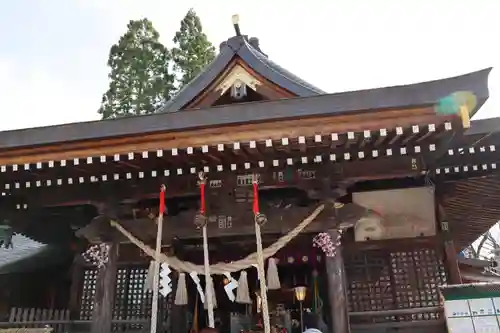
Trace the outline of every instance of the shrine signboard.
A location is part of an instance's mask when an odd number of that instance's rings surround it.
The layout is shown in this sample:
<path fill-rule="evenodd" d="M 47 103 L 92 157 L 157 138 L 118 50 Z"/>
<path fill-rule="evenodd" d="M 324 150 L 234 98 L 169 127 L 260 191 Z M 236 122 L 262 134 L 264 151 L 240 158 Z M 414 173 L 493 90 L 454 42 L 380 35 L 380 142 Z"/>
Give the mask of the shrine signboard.
<path fill-rule="evenodd" d="M 444 311 L 447 327 L 449 333 L 500 333 L 500 284 L 494 283 L 477 283 L 473 284 L 454 285 L 442 287 L 441 291 L 444 301 Z"/>

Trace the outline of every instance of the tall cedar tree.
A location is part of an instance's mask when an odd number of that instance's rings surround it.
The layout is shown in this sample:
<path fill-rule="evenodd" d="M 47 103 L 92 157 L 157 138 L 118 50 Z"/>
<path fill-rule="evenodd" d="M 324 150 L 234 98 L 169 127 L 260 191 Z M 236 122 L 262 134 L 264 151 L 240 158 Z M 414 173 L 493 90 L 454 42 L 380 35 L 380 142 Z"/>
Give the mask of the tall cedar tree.
<path fill-rule="evenodd" d="M 201 21 L 193 9 L 190 9 L 182 20 L 180 30 L 175 35 L 173 41 L 176 45 L 172 50 L 172 54 L 174 62 L 174 68 L 178 77 L 177 76 L 179 88 L 190 82 L 193 78 L 203 70 L 205 66 L 211 62 L 214 58 L 216 53 L 216 49 L 208 39 L 206 34 L 203 31 Z"/>
<path fill-rule="evenodd" d="M 128 30 L 110 50 L 108 65 L 110 69 L 110 83 L 108 91 L 103 96 L 99 112 L 103 119 L 152 113 L 166 100 L 170 99 L 174 91 L 174 77 L 169 70 L 171 56 L 167 48 L 159 42 L 159 34 L 148 19 L 131 20 L 127 26 Z"/>

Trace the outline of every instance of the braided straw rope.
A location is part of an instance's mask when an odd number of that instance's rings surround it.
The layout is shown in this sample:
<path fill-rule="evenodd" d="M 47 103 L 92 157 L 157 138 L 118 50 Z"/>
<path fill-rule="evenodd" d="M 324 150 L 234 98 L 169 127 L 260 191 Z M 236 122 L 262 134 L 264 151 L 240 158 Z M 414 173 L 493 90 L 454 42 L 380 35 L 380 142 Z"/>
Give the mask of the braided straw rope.
<path fill-rule="evenodd" d="M 305 219 L 287 234 L 278 239 L 277 241 L 262 251 L 263 260 L 267 259 L 275 254 L 308 226 L 325 208 L 324 204 L 321 204 Z M 210 274 L 220 274 L 237 272 L 257 264 L 257 253 L 255 252 L 240 260 L 229 263 L 220 262 L 216 264 L 210 265 Z M 176 257 L 169 257 L 161 252 L 159 260 L 173 268 L 179 272 L 184 272 L 188 273 L 195 272 L 200 275 L 205 275 L 204 265 L 197 265 L 190 262 L 180 260 Z M 141 249 L 144 253 L 153 258 L 155 257 L 155 251 L 124 228 L 116 221 L 110 221 L 110 224 L 120 232 L 134 244 Z"/>

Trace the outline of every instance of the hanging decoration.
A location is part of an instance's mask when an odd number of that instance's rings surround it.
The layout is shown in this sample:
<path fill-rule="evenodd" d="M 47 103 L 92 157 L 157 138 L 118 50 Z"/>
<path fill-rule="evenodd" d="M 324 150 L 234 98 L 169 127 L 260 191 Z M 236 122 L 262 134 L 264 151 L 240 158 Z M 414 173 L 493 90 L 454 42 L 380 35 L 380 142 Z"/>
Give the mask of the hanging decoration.
<path fill-rule="evenodd" d="M 206 277 L 205 293 L 205 297 L 206 301 L 204 304 L 204 308 L 209 311 L 209 306 L 212 306 L 212 310 L 216 308 L 217 308 L 216 294 L 215 292 L 213 280 L 212 276 L 209 276 L 208 279 Z"/>
<path fill-rule="evenodd" d="M 270 290 L 279 290 L 281 287 L 278 270 L 277 263 L 276 264 L 277 259 L 273 258 L 268 259 L 267 280 L 267 288 Z"/>
<path fill-rule="evenodd" d="M 144 285 L 144 291 L 149 292 L 153 290 L 154 271 L 154 261 L 150 261 Z"/>
<path fill-rule="evenodd" d="M 273 256 L 306 228 L 324 210 L 325 205 L 321 204 L 306 218 L 290 231 L 268 247 L 262 250 L 263 258 L 267 259 Z M 212 274 L 224 274 L 224 272 L 237 272 L 252 267 L 257 262 L 257 251 L 241 259 L 230 263 L 220 262 L 209 267 Z M 163 262 L 167 262 L 169 266 L 178 271 L 189 273 L 194 271 L 197 274 L 205 274 L 204 266 L 195 264 L 187 261 L 182 261 L 178 258 L 174 256 L 168 256 L 162 253 L 159 259 Z M 142 241 L 138 239 L 116 221 L 112 220 L 110 224 L 126 237 L 130 242 L 138 247 L 147 255 L 154 258 L 154 250 Z"/>
<path fill-rule="evenodd" d="M 176 305 L 187 305 L 188 303 L 188 298 L 187 289 L 186 278 L 185 273 L 180 272 L 178 276 L 178 279 L 176 293 L 174 303 Z"/>
<path fill-rule="evenodd" d="M 254 219 L 256 223 L 260 226 L 262 226 L 267 222 L 267 218 L 264 214 L 260 213 L 259 203 L 258 182 L 257 175 L 254 175 L 254 181 L 252 182 L 253 188 L 253 207 Z"/>
<path fill-rule="evenodd" d="M 170 287 L 169 285 L 170 279 L 168 275 L 170 268 L 166 262 L 162 263 L 165 267 L 165 271 L 169 270 L 167 274 L 163 273 L 164 281 L 160 280 L 160 263 L 161 249 L 162 237 L 163 219 L 166 207 L 165 202 L 165 196 L 166 186 L 162 184 L 160 187 L 159 200 L 159 212 L 157 220 L 157 225 L 156 246 L 154 254 L 153 279 L 153 291 L 151 317 L 151 322 L 150 333 L 156 333 L 157 329 L 158 301 L 160 290 L 160 283 L 162 283 L 162 294 L 168 295 Z"/>
<path fill-rule="evenodd" d="M 335 256 L 337 247 L 340 245 L 340 233 L 337 239 L 333 240 L 331 238 L 329 234 L 325 232 L 316 235 L 313 239 L 313 246 L 314 246 L 321 249 L 327 257 L 333 257 Z"/>
<path fill-rule="evenodd" d="M 235 296 L 233 290 L 237 288 L 238 288 L 238 282 L 233 278 L 229 272 L 223 273 L 227 280 L 227 284 L 225 284 L 224 289 L 229 299 L 233 302 L 235 301 Z"/>
<path fill-rule="evenodd" d="M 248 283 L 247 273 L 244 269 L 242 272 L 241 270 L 240 276 L 238 282 L 238 286 L 237 293 L 235 301 L 240 304 L 252 304 L 252 299 L 251 301 Z"/>
<path fill-rule="evenodd" d="M 313 293 L 312 312 L 321 315 L 323 306 L 323 302 L 319 294 L 319 286 L 318 277 L 319 273 L 315 268 L 312 273 Z"/>
<path fill-rule="evenodd" d="M 159 278 L 160 276 L 159 282 L 160 286 L 159 287 L 159 292 L 163 297 L 167 297 L 170 293 L 172 291 L 172 287 L 170 275 L 171 271 L 170 267 L 166 263 L 162 263 L 160 269 Z"/>
<path fill-rule="evenodd" d="M 215 293 L 213 287 L 213 282 L 210 273 L 209 253 L 208 246 L 207 223 L 206 213 L 205 198 L 205 188 L 207 180 L 204 173 L 200 172 L 198 175 L 198 184 L 200 187 L 200 212 L 198 216 L 196 224 L 198 228 L 202 227 L 203 239 L 204 267 L 204 271 L 206 282 L 206 307 L 208 314 L 208 328 L 215 328 L 214 307 L 216 305 L 215 300 Z"/>
<path fill-rule="evenodd" d="M 200 209 L 199 213 L 195 216 L 195 224 L 198 229 L 205 227 L 208 221 L 207 222 L 206 211 L 205 190 L 206 183 L 206 179 L 203 173 L 201 171 L 198 175 L 199 181 L 198 179 L 198 184 L 200 188 Z"/>
<path fill-rule="evenodd" d="M 190 276 L 195 284 L 200 298 L 201 303 L 205 303 L 205 296 L 202 288 L 201 285 L 199 277 L 197 273 L 193 271 L 193 272 L 190 273 Z"/>
<path fill-rule="evenodd" d="M 260 213 L 259 200 L 258 185 L 259 181 L 258 177 L 255 173 L 253 176 L 252 183 L 254 191 L 253 205 L 253 209 L 255 224 L 255 228 L 257 251 L 257 257 L 258 273 L 260 285 L 262 302 L 262 316 L 264 327 L 264 333 L 270 333 L 270 319 L 268 306 L 266 284 L 264 266 L 264 260 L 262 244 L 262 237 L 260 228 L 267 220 L 266 216 Z"/>
<path fill-rule="evenodd" d="M 100 244 L 95 244 L 90 246 L 82 255 L 83 259 L 87 262 L 100 268 L 106 265 L 108 261 L 109 257 L 109 252 L 110 246 L 106 243 L 102 243 Z"/>

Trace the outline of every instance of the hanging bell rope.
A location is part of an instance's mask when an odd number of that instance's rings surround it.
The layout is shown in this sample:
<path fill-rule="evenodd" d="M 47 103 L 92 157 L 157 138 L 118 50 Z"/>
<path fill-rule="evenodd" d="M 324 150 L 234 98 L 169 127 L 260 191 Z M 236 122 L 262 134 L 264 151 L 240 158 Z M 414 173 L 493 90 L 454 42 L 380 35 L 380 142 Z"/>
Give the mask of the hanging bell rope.
<path fill-rule="evenodd" d="M 253 188 L 253 209 L 255 225 L 256 240 L 257 250 L 257 264 L 258 274 L 260 285 L 262 304 L 262 315 L 265 333 L 270 333 L 270 320 L 267 297 L 266 279 L 265 275 L 264 262 L 263 249 L 262 244 L 261 227 L 267 220 L 264 214 L 261 214 L 259 206 L 258 180 L 258 176 L 254 174 L 252 182 Z"/>
<path fill-rule="evenodd" d="M 215 328 L 214 310 L 214 292 L 212 280 L 210 274 L 209 251 L 208 247 L 207 224 L 206 212 L 205 195 L 206 178 L 203 172 L 200 172 L 198 175 L 199 180 L 198 183 L 200 187 L 200 213 L 198 219 L 198 227 L 202 226 L 203 240 L 204 266 L 206 297 L 206 304 L 208 315 L 208 326 L 211 328 Z"/>
<path fill-rule="evenodd" d="M 308 226 L 324 210 L 325 205 L 321 204 L 306 218 L 287 234 L 281 237 L 267 248 L 263 250 L 263 255 L 264 259 L 272 257 Z M 227 272 L 234 273 L 252 267 L 257 263 L 257 251 L 242 259 L 230 263 L 220 262 L 209 267 L 212 274 L 223 274 Z M 189 273 L 194 272 L 201 275 L 205 274 L 203 265 L 197 265 L 187 261 L 183 261 L 174 256 L 168 256 L 162 253 L 160 257 L 161 262 L 167 263 L 171 267 L 177 271 Z M 142 241 L 138 239 L 116 221 L 112 220 L 110 224 L 126 237 L 129 241 L 137 246 L 147 255 L 154 258 L 154 250 Z"/>
<path fill-rule="evenodd" d="M 153 287 L 152 309 L 151 322 L 151 333 L 156 333 L 157 327 L 158 300 L 159 294 L 159 276 L 160 262 L 161 250 L 162 232 L 163 218 L 165 210 L 165 192 L 166 188 L 165 185 L 161 185 L 160 189 L 159 202 L 159 213 L 157 221 L 157 230 L 156 247 L 154 255 L 154 264 Z"/>

